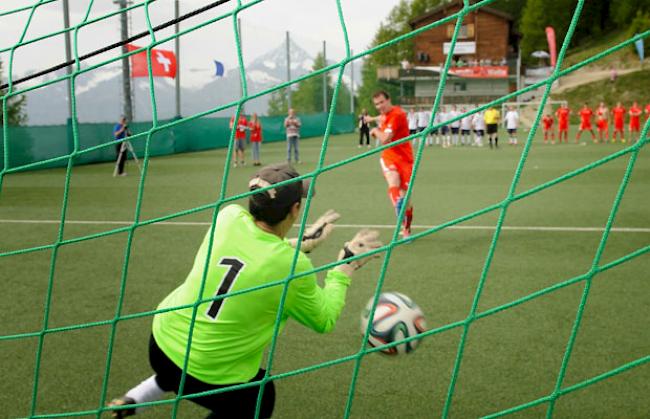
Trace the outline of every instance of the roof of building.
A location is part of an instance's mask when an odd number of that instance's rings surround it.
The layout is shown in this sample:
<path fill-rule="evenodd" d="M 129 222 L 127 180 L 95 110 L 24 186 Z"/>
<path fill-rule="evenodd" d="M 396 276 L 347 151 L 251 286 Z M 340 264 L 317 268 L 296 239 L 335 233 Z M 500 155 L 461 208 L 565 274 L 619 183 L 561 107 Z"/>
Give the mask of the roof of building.
<path fill-rule="evenodd" d="M 462 6 L 463 0 L 453 0 L 450 2 L 446 2 L 439 5 L 429 10 L 423 14 L 411 20 L 409 24 L 413 27 L 421 22 L 429 19 L 440 12 L 444 12 L 448 9 L 453 6 Z M 489 13 L 507 20 L 510 21 L 514 20 L 513 16 L 507 13 L 500 10 L 485 6 L 478 8 L 477 11 L 482 12 Z"/>

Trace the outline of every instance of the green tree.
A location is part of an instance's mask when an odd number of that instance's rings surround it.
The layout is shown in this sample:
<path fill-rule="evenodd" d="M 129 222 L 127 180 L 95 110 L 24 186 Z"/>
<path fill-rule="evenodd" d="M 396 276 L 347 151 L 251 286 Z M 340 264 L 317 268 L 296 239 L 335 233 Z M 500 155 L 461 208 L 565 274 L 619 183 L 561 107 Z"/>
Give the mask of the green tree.
<path fill-rule="evenodd" d="M 273 92 L 272 93 L 268 103 L 268 115 L 273 116 L 286 115 L 288 110 L 287 90 L 286 88 L 280 89 Z"/>
<path fill-rule="evenodd" d="M 27 116 L 24 110 L 24 107 L 26 103 L 26 97 L 23 95 L 9 97 L 7 100 L 7 125 L 20 125 L 26 123 L 27 119 Z M 3 78 L 2 61 L 0 61 L 0 84 L 3 84 Z M 0 110 L 0 127 L 4 122 L 4 113 Z M 4 98 L 6 90 L 0 88 L 0 98 Z"/>
<path fill-rule="evenodd" d="M 292 107 L 296 109 L 299 113 L 318 113 L 323 111 L 323 77 L 326 77 L 326 108 L 329 112 L 334 91 L 334 82 L 330 74 L 322 74 L 304 80 L 300 83 L 298 89 L 292 94 Z M 350 89 L 343 83 L 341 83 L 338 94 L 336 104 L 335 113 L 344 114 L 349 113 L 350 109 Z M 325 61 L 321 52 L 316 57 L 311 71 L 317 71 L 325 67 Z"/>

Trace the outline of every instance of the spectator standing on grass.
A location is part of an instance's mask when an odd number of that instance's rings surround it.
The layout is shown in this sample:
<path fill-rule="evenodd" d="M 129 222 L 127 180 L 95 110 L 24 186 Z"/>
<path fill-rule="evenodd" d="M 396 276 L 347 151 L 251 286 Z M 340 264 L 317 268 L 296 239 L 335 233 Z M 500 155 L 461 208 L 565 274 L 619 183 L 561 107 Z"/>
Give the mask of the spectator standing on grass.
<path fill-rule="evenodd" d="M 130 135 L 128 128 L 128 122 L 126 117 L 122 116 L 119 122 L 114 126 L 113 133 L 114 140 L 116 141 L 115 147 L 117 158 L 116 162 L 117 170 L 114 174 L 114 176 L 125 176 L 127 175 L 124 169 L 127 157 L 127 146 L 124 139 Z"/>
<path fill-rule="evenodd" d="M 361 114 L 358 119 L 359 119 L 358 123 L 359 133 L 359 143 L 358 147 L 361 148 L 363 144 L 363 138 L 366 137 L 366 144 L 369 149 L 370 145 L 370 133 L 369 135 L 370 130 L 368 121 L 365 119 L 368 117 L 368 113 L 366 109 L 363 109 Z"/>
<path fill-rule="evenodd" d="M 251 132 L 250 139 L 252 150 L 252 157 L 254 166 L 261 166 L 260 155 L 260 147 L 262 140 L 262 126 L 257 114 L 258 113 L 253 113 L 252 117 L 249 123 L 249 127 Z"/>
<path fill-rule="evenodd" d="M 235 125 L 235 144 L 234 143 L 233 155 L 234 167 L 238 167 L 238 161 L 243 167 L 245 164 L 245 156 L 244 152 L 246 143 L 246 132 L 249 128 L 248 127 L 248 122 L 244 114 L 240 114 L 236 126 L 234 121 L 235 117 L 234 115 L 231 117 L 229 126 L 231 130 Z"/>
<path fill-rule="evenodd" d="M 292 148 L 294 155 L 294 159 L 297 164 L 300 164 L 299 151 L 299 144 L 301 123 L 300 119 L 296 115 L 295 111 L 292 107 L 288 112 L 288 116 L 285 118 L 284 125 L 286 131 L 287 147 L 287 159 L 288 163 L 291 163 L 291 158 Z"/>

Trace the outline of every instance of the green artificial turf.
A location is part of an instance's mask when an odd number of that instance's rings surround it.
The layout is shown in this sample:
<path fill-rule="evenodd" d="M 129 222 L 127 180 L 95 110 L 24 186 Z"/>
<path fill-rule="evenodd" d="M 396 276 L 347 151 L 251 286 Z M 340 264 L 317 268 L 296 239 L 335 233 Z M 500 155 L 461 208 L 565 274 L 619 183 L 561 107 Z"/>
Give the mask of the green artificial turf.
<path fill-rule="evenodd" d="M 577 231 L 575 227 L 604 227 L 629 159 L 629 154 L 510 205 L 478 305 L 478 314 L 588 272 L 601 239 L 601 231 Z M 459 418 L 484 416 L 552 394 L 586 282 L 580 281 L 506 310 L 476 320 L 470 325 L 449 416 Z M 445 229 L 394 249 L 382 289 L 403 292 L 420 304 L 430 329 L 467 319 L 500 213 L 496 210 L 460 224 L 460 229 Z M 649 355 L 650 261 L 647 253 L 594 277 L 562 389 Z M 427 337 L 413 354 L 392 358 L 370 353 L 361 363 L 350 416 L 357 418 L 432 418 L 441 416 L 462 330 L 459 326 Z M 503 133 L 499 151 L 485 148 L 425 149 L 413 188 L 416 233 L 503 201 L 507 195 L 523 146 L 509 147 Z M 7 339 L 1 336 L 41 331 L 53 249 L 0 257 L 0 371 L 0 417 L 23 417 L 29 414 L 38 337 Z M 60 245 L 54 267 L 48 327 L 54 328 L 113 319 L 117 309 L 128 231 Z M 167 220 L 197 224 L 154 224 L 138 227 L 133 234 L 121 312 L 123 316 L 151 310 L 187 275 L 213 212 L 210 208 Z M 60 413 L 98 409 L 105 370 L 110 324 L 45 335 L 37 401 L 37 414 Z M 382 225 L 382 240 L 390 242 L 395 221 L 376 154 L 318 176 L 309 222 L 331 207 L 343 215 L 332 237 L 310 256 L 317 267 L 334 260 L 342 244 L 362 225 Z M 0 195 L 0 253 L 49 245 L 57 240 L 65 183 L 65 169 L 6 175 Z M 140 222 L 213 203 L 218 198 L 224 173 L 225 150 L 151 158 L 141 203 Z M 106 222 L 134 222 L 140 176 L 131 160 L 126 178 L 112 178 L 112 164 L 73 167 L 70 183 L 63 240 L 75 239 L 125 226 Z M 360 312 L 374 292 L 382 261 L 374 261 L 355 274 L 344 311 L 333 333 L 321 336 L 291 321 L 279 339 L 272 374 L 283 373 L 357 353 L 361 349 Z M 642 418 L 650 411 L 650 369 L 647 363 L 557 399 L 555 418 Z M 355 362 L 351 361 L 278 380 L 275 418 L 341 418 L 344 413 Z M 117 397 L 150 375 L 147 354 L 151 317 L 119 321 L 113 347 L 107 398 Z M 624 148 L 620 145 L 574 145 L 565 145 L 543 145 L 539 137 L 531 149 L 515 193 L 520 193 Z M 613 227 L 649 228 L 650 164 L 647 148 L 641 150 Z M 650 245 L 650 232 L 611 232 L 600 265 Z M 331 137 L 325 160 L 328 165 L 361 152 L 353 135 Z M 304 163 L 297 167 L 302 174 L 315 169 L 321 147 L 321 139 L 307 139 L 300 144 Z M 255 167 L 230 169 L 226 196 L 244 191 Z M 284 143 L 264 144 L 261 157 L 266 164 L 284 160 Z M 185 400 L 180 405 L 179 418 L 203 417 L 208 412 Z M 149 408 L 140 418 L 170 417 L 171 405 Z M 546 416 L 546 403 L 512 415 L 533 418 Z M 5 220 L 52 220 L 56 223 L 9 223 Z M 520 227 L 565 227 L 554 231 L 516 229 Z"/>

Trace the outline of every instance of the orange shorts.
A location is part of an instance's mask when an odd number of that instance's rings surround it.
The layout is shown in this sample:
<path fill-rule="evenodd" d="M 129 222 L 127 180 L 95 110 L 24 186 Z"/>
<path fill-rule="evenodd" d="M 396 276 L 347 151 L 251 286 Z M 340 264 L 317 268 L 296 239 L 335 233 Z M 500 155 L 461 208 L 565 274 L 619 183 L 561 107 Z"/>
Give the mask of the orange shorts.
<path fill-rule="evenodd" d="M 391 171 L 395 171 L 399 174 L 400 178 L 400 188 L 403 190 L 407 190 L 410 182 L 412 173 L 413 163 L 408 163 L 401 161 L 397 161 L 381 157 L 380 162 L 382 169 L 383 173 Z"/>

